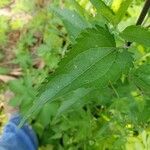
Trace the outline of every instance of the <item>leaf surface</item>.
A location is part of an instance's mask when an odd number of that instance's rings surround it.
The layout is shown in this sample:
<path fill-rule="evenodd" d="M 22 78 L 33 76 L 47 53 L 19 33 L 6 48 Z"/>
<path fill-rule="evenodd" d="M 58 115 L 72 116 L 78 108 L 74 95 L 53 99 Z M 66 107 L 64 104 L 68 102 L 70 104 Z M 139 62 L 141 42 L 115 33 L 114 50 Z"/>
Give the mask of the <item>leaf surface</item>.
<path fill-rule="evenodd" d="M 149 47 L 150 45 L 150 31 L 147 29 L 140 26 L 139 26 L 131 25 L 133 26 L 129 26 L 123 30 L 123 31 L 120 35 L 121 37 L 130 42 L 136 42 Z"/>

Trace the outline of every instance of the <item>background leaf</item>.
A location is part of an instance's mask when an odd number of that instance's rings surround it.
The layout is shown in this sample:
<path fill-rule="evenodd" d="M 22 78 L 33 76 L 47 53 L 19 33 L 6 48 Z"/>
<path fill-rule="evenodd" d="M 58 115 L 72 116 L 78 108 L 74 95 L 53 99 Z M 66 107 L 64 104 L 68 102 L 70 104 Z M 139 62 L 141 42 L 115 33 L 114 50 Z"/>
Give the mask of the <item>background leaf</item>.
<path fill-rule="evenodd" d="M 124 29 L 120 35 L 120 36 L 126 40 L 126 41 L 135 42 L 142 44 L 145 46 L 149 46 L 148 47 L 150 46 L 150 31 L 147 29 L 140 26 L 139 26 L 131 25 L 133 26 L 128 26 L 128 27 Z"/>
<path fill-rule="evenodd" d="M 113 24 L 115 24 L 115 15 L 113 11 L 101 0 L 90 0 L 91 2 L 97 10 L 97 13 L 99 13 L 104 17 L 110 22 Z"/>
<path fill-rule="evenodd" d="M 63 115 L 63 113 L 67 111 L 68 109 L 72 108 L 75 104 L 80 102 L 83 103 L 80 101 L 83 101 L 83 99 L 81 99 L 91 91 L 91 89 L 87 89 L 81 88 L 82 89 L 78 89 L 74 91 L 70 94 L 63 98 L 65 99 L 59 108 L 57 112 L 56 117 L 60 117 L 58 116 Z"/>
<path fill-rule="evenodd" d="M 117 24 L 123 19 L 123 18 L 125 14 L 126 13 L 129 6 L 132 2 L 134 0 L 123 0 L 122 3 L 121 3 L 119 8 L 117 12 L 116 11 L 115 20 Z"/>
<path fill-rule="evenodd" d="M 75 40 L 75 39 L 79 34 L 81 31 L 88 27 L 89 27 L 89 26 L 88 22 L 77 13 L 78 12 L 72 11 L 68 9 L 62 8 L 64 9 L 57 8 L 53 8 L 54 12 L 61 18 L 65 26 L 67 31 L 68 31 L 68 33 L 70 36 L 71 40 Z"/>
<path fill-rule="evenodd" d="M 133 76 L 133 80 L 137 86 L 143 90 L 143 91 L 148 93 L 149 95 L 150 93 L 150 64 L 146 64 L 139 67 L 139 68 L 134 71 Z"/>

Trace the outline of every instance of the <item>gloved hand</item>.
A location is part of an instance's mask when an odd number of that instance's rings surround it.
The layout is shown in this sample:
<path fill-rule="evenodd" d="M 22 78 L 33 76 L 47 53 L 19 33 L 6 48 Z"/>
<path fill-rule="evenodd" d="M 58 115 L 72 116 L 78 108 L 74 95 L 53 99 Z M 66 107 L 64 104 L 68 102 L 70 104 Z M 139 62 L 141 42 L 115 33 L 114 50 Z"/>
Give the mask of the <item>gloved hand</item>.
<path fill-rule="evenodd" d="M 19 114 L 16 114 L 11 117 L 9 122 L 8 123 L 4 128 L 3 134 L 0 139 L 0 150 L 37 150 L 38 148 L 38 141 L 36 136 L 34 132 L 31 127 L 27 124 L 23 124 L 25 125 L 21 128 L 18 128 L 19 122 L 20 124 L 21 116 L 20 118 Z"/>

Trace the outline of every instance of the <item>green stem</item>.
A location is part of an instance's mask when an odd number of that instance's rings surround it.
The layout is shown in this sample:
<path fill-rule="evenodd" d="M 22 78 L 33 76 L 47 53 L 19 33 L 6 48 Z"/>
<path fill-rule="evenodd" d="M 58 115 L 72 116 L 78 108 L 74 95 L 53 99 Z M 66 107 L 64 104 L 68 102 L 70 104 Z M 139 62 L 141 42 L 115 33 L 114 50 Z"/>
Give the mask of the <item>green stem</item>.
<path fill-rule="evenodd" d="M 112 88 L 118 99 L 119 97 L 120 99 L 120 97 L 117 91 L 113 85 L 111 81 L 109 81 L 110 85 Z"/>

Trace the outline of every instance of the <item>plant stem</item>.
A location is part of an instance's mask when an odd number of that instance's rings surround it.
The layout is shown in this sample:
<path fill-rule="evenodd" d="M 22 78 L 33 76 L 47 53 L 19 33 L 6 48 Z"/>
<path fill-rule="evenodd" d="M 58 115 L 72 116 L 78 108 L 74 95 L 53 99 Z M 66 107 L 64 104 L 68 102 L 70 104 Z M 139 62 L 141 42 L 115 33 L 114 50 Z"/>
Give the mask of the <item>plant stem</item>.
<path fill-rule="evenodd" d="M 146 1 L 140 15 L 137 21 L 136 25 L 141 25 L 144 20 L 145 17 L 150 7 L 150 0 L 146 0 Z"/>
<path fill-rule="evenodd" d="M 109 81 L 110 85 L 112 88 L 118 99 L 119 97 L 120 99 L 120 97 L 117 91 L 113 85 L 111 81 Z"/>
<path fill-rule="evenodd" d="M 136 25 L 141 25 L 144 20 L 147 13 L 150 7 L 150 0 L 146 0 L 146 1 L 143 8 L 137 21 Z M 127 44 L 127 47 L 131 46 L 132 42 L 127 42 L 126 46 Z"/>

